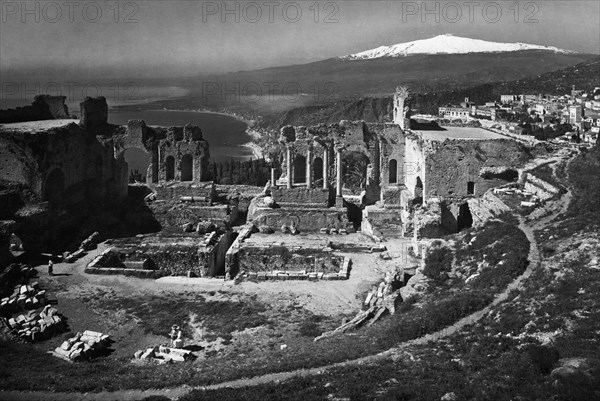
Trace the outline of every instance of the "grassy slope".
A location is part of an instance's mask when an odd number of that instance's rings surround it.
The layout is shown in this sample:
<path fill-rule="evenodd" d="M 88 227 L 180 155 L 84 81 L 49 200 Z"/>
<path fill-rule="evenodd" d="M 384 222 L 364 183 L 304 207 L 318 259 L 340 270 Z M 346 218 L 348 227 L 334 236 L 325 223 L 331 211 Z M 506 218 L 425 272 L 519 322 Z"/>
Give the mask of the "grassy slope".
<path fill-rule="evenodd" d="M 349 335 L 331 338 L 314 343 L 312 339 L 323 331 L 331 329 L 335 323 L 295 308 L 283 310 L 275 308 L 276 315 L 271 315 L 273 306 L 266 307 L 253 300 L 245 300 L 244 304 L 207 302 L 201 297 L 179 297 L 153 296 L 132 298 L 114 295 L 102 299 L 95 293 L 81 300 L 91 305 L 97 313 L 123 319 L 123 323 L 134 320 L 147 332 L 158 334 L 173 323 L 185 321 L 187 313 L 195 313 L 205 321 L 204 326 L 216 335 L 230 340 L 233 331 L 258 326 L 265 327 L 270 338 L 250 346 L 232 341 L 227 352 L 211 355 L 205 360 L 171 366 L 136 366 L 129 362 L 130 356 L 118 358 L 110 357 L 87 363 L 70 365 L 49 356 L 44 352 L 52 346 L 43 344 L 27 345 L 1 343 L 0 370 L 3 374 L 0 387 L 7 389 L 69 391 L 99 391 L 103 389 L 169 387 L 182 384 L 201 385 L 267 373 L 319 366 L 372 354 L 385 350 L 401 342 L 436 331 L 485 306 L 506 284 L 525 269 L 528 246 L 526 238 L 514 225 L 496 221 L 477 233 L 477 240 L 470 245 L 460 237 L 458 255 L 475 262 L 483 253 L 493 267 L 497 258 L 511 250 L 514 257 L 500 268 L 489 267 L 482 270 L 478 279 L 466 285 L 462 279 L 451 278 L 440 282 L 431 292 L 412 302 L 405 302 L 394 316 L 384 319 L 372 326 L 363 328 Z M 54 377 L 46 373 L 46 366 L 57 373 Z M 278 348 L 280 342 L 289 345 L 285 351 Z M 53 339 L 53 346 L 60 344 L 59 339 Z M 473 233 L 467 233 L 470 242 Z M 28 380 L 22 380 L 26 373 Z"/>

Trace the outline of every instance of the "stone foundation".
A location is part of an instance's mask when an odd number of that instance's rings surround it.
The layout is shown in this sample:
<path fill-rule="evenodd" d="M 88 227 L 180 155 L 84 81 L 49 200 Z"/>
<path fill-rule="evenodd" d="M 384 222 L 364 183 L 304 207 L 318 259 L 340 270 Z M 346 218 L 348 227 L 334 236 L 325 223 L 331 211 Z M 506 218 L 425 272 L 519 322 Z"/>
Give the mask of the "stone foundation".
<path fill-rule="evenodd" d="M 229 232 L 219 234 L 214 231 L 198 238 L 183 237 L 177 238 L 159 238 L 145 239 L 137 244 L 130 244 L 109 248 L 86 266 L 85 272 L 91 274 L 121 274 L 141 277 L 156 278 L 164 276 L 186 276 L 191 275 L 200 277 L 225 275 L 225 255 L 233 239 L 233 234 Z"/>

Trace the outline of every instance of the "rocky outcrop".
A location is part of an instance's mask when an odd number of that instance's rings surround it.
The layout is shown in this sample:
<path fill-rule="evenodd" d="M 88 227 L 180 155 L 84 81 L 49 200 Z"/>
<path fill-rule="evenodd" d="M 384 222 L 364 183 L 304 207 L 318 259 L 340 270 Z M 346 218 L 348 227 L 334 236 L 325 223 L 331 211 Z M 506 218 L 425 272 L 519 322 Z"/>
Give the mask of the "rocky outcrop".
<path fill-rule="evenodd" d="M 600 383 L 600 361 L 592 358 L 576 357 L 564 358 L 559 360 L 559 366 L 553 370 L 550 375 L 554 382 L 554 387 L 586 385 L 584 386 L 597 385 Z"/>
<path fill-rule="evenodd" d="M 37 95 L 31 105 L 14 109 L 0 110 L 0 123 L 3 124 L 41 120 L 62 119 L 75 118 L 69 115 L 68 107 L 65 104 L 66 96 Z"/>

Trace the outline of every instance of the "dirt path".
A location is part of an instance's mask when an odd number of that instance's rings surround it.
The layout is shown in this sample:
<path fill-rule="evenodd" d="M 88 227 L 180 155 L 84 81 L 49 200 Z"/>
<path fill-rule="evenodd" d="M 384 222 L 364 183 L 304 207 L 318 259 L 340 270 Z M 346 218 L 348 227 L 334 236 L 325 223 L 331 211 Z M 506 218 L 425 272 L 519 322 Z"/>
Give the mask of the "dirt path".
<path fill-rule="evenodd" d="M 272 383 L 277 383 L 300 377 L 315 376 L 334 369 L 364 364 L 369 364 L 392 357 L 402 357 L 406 349 L 415 345 L 420 345 L 436 341 L 452 335 L 468 326 L 473 325 L 484 317 L 498 304 L 505 301 L 513 290 L 519 289 L 522 285 L 523 281 L 529 277 L 535 269 L 541 265 L 538 245 L 535 238 L 534 231 L 543 227 L 559 215 L 566 211 L 572 194 L 568 189 L 566 194 L 561 197 L 556 205 L 559 210 L 554 212 L 531 225 L 526 224 L 523 218 L 519 217 L 519 228 L 523 231 L 530 243 L 530 248 L 528 256 L 529 264 L 524 273 L 508 285 L 502 293 L 498 294 L 488 306 L 461 319 L 452 325 L 436 332 L 403 343 L 386 351 L 356 359 L 308 369 L 301 369 L 285 372 L 275 373 L 225 382 L 208 386 L 198 387 L 182 386 L 170 389 L 130 390 L 125 390 L 113 392 L 89 393 L 84 394 L 74 393 L 29 392 L 7 391 L 0 391 L 0 400 L 26 400 L 30 401 L 45 400 L 94 400 L 98 401 L 119 400 L 139 400 L 152 396 L 165 396 L 175 400 L 193 389 L 214 390 L 225 388 L 236 388 L 249 387 Z"/>

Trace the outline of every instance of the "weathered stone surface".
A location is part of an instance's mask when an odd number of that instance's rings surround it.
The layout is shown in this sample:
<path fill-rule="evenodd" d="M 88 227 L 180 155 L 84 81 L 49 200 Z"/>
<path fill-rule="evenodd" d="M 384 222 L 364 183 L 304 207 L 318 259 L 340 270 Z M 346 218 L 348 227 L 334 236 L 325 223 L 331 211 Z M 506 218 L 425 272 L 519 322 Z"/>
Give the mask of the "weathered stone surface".
<path fill-rule="evenodd" d="M 87 97 L 80 103 L 80 125 L 85 128 L 102 127 L 106 125 L 108 120 L 108 108 L 106 100 L 104 97 L 95 98 Z"/>

